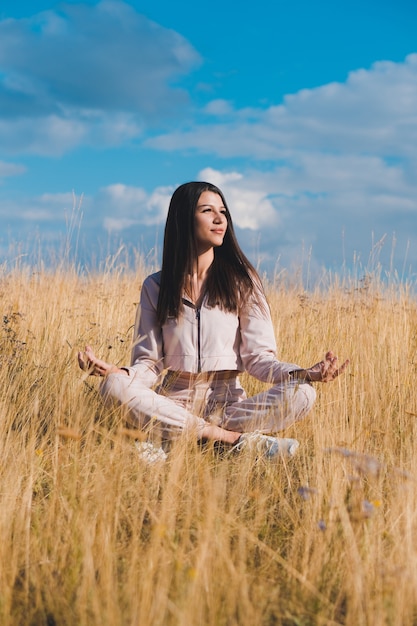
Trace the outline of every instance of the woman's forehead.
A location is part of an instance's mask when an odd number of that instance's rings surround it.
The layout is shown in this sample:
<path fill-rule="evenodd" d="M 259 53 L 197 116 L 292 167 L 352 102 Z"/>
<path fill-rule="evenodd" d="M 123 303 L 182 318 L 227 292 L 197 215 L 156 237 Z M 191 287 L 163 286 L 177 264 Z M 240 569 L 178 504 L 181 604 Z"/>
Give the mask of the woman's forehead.
<path fill-rule="evenodd" d="M 224 207 L 224 202 L 220 195 L 214 192 L 210 191 L 204 191 L 200 196 L 197 203 L 197 208 L 205 205 L 219 207 Z"/>

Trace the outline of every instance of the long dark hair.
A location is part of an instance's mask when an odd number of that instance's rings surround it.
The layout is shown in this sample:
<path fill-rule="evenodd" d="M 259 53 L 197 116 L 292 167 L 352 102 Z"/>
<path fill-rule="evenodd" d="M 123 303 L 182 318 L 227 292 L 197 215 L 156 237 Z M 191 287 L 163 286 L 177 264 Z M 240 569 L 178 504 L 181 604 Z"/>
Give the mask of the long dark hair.
<path fill-rule="evenodd" d="M 158 321 L 163 326 L 168 316 L 178 317 L 181 311 L 183 293 L 188 276 L 192 275 L 198 255 L 195 234 L 195 211 L 201 194 L 206 191 L 214 192 L 220 196 L 226 210 L 227 228 L 222 245 L 214 249 L 214 259 L 207 276 L 205 288 L 209 306 L 219 306 L 227 311 L 236 312 L 241 304 L 254 291 L 255 283 L 259 288 L 260 280 L 256 271 L 242 251 L 237 241 L 227 203 L 221 190 L 213 184 L 205 182 L 189 182 L 178 187 L 172 196 L 170 203 L 165 227 L 160 290 L 157 308 Z"/>

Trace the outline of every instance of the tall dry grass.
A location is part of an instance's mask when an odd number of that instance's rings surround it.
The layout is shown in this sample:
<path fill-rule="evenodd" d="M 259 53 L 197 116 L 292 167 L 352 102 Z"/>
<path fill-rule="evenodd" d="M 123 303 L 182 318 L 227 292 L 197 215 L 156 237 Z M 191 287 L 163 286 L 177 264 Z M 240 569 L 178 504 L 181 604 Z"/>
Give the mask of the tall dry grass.
<path fill-rule="evenodd" d="M 193 442 L 177 441 L 165 466 L 147 467 L 137 457 L 134 443 L 124 430 L 123 415 L 105 412 L 97 395 L 97 379 L 86 379 L 76 364 L 76 351 L 91 343 L 103 357 L 117 363 L 128 363 L 133 319 L 145 270 L 141 266 L 135 274 L 113 268 L 81 278 L 73 269 L 59 269 L 52 273 L 21 268 L 1 273 L 0 390 L 0 623 L 25 625 L 254 626 L 329 624 L 364 625 L 413 625 L 417 623 L 417 489 L 415 465 L 417 304 L 404 286 L 330 281 L 325 290 L 307 293 L 278 281 L 268 289 L 281 358 L 307 365 L 316 362 L 329 347 L 352 360 L 348 373 L 331 385 L 318 386 L 318 401 L 311 415 L 286 433 L 302 441 L 298 456 L 289 462 L 269 463 L 242 456 L 219 456 L 212 447 L 200 448 Z M 251 394 L 261 386 L 245 376 L 244 381 Z"/>

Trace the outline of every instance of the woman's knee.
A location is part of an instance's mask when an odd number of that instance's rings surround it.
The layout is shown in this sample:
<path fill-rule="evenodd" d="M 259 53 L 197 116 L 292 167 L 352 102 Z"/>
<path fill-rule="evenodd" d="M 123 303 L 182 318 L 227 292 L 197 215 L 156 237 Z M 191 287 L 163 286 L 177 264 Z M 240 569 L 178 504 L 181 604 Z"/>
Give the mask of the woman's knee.
<path fill-rule="evenodd" d="M 123 402 L 130 383 L 129 377 L 123 374 L 115 373 L 106 376 L 101 383 L 99 390 L 102 397 L 105 403 L 121 403 Z"/>
<path fill-rule="evenodd" d="M 317 394 L 315 389 L 311 384 L 306 383 L 298 386 L 296 394 L 297 398 L 298 412 L 300 417 L 304 417 L 312 408 L 315 402 Z"/>

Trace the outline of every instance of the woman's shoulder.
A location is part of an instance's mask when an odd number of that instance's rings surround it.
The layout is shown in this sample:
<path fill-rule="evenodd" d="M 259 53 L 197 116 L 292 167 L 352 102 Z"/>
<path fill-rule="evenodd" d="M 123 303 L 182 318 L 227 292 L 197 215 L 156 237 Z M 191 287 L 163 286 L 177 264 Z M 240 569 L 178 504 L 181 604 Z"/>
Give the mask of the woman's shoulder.
<path fill-rule="evenodd" d="M 161 278 L 161 271 L 159 271 L 149 275 L 145 278 L 145 279 L 142 285 L 148 287 L 157 285 L 158 287 L 160 286 Z"/>
<path fill-rule="evenodd" d="M 147 276 L 143 282 L 141 290 L 141 303 L 142 307 L 148 308 L 150 307 L 155 308 L 158 300 L 160 287 L 160 272 L 156 272 Z"/>

